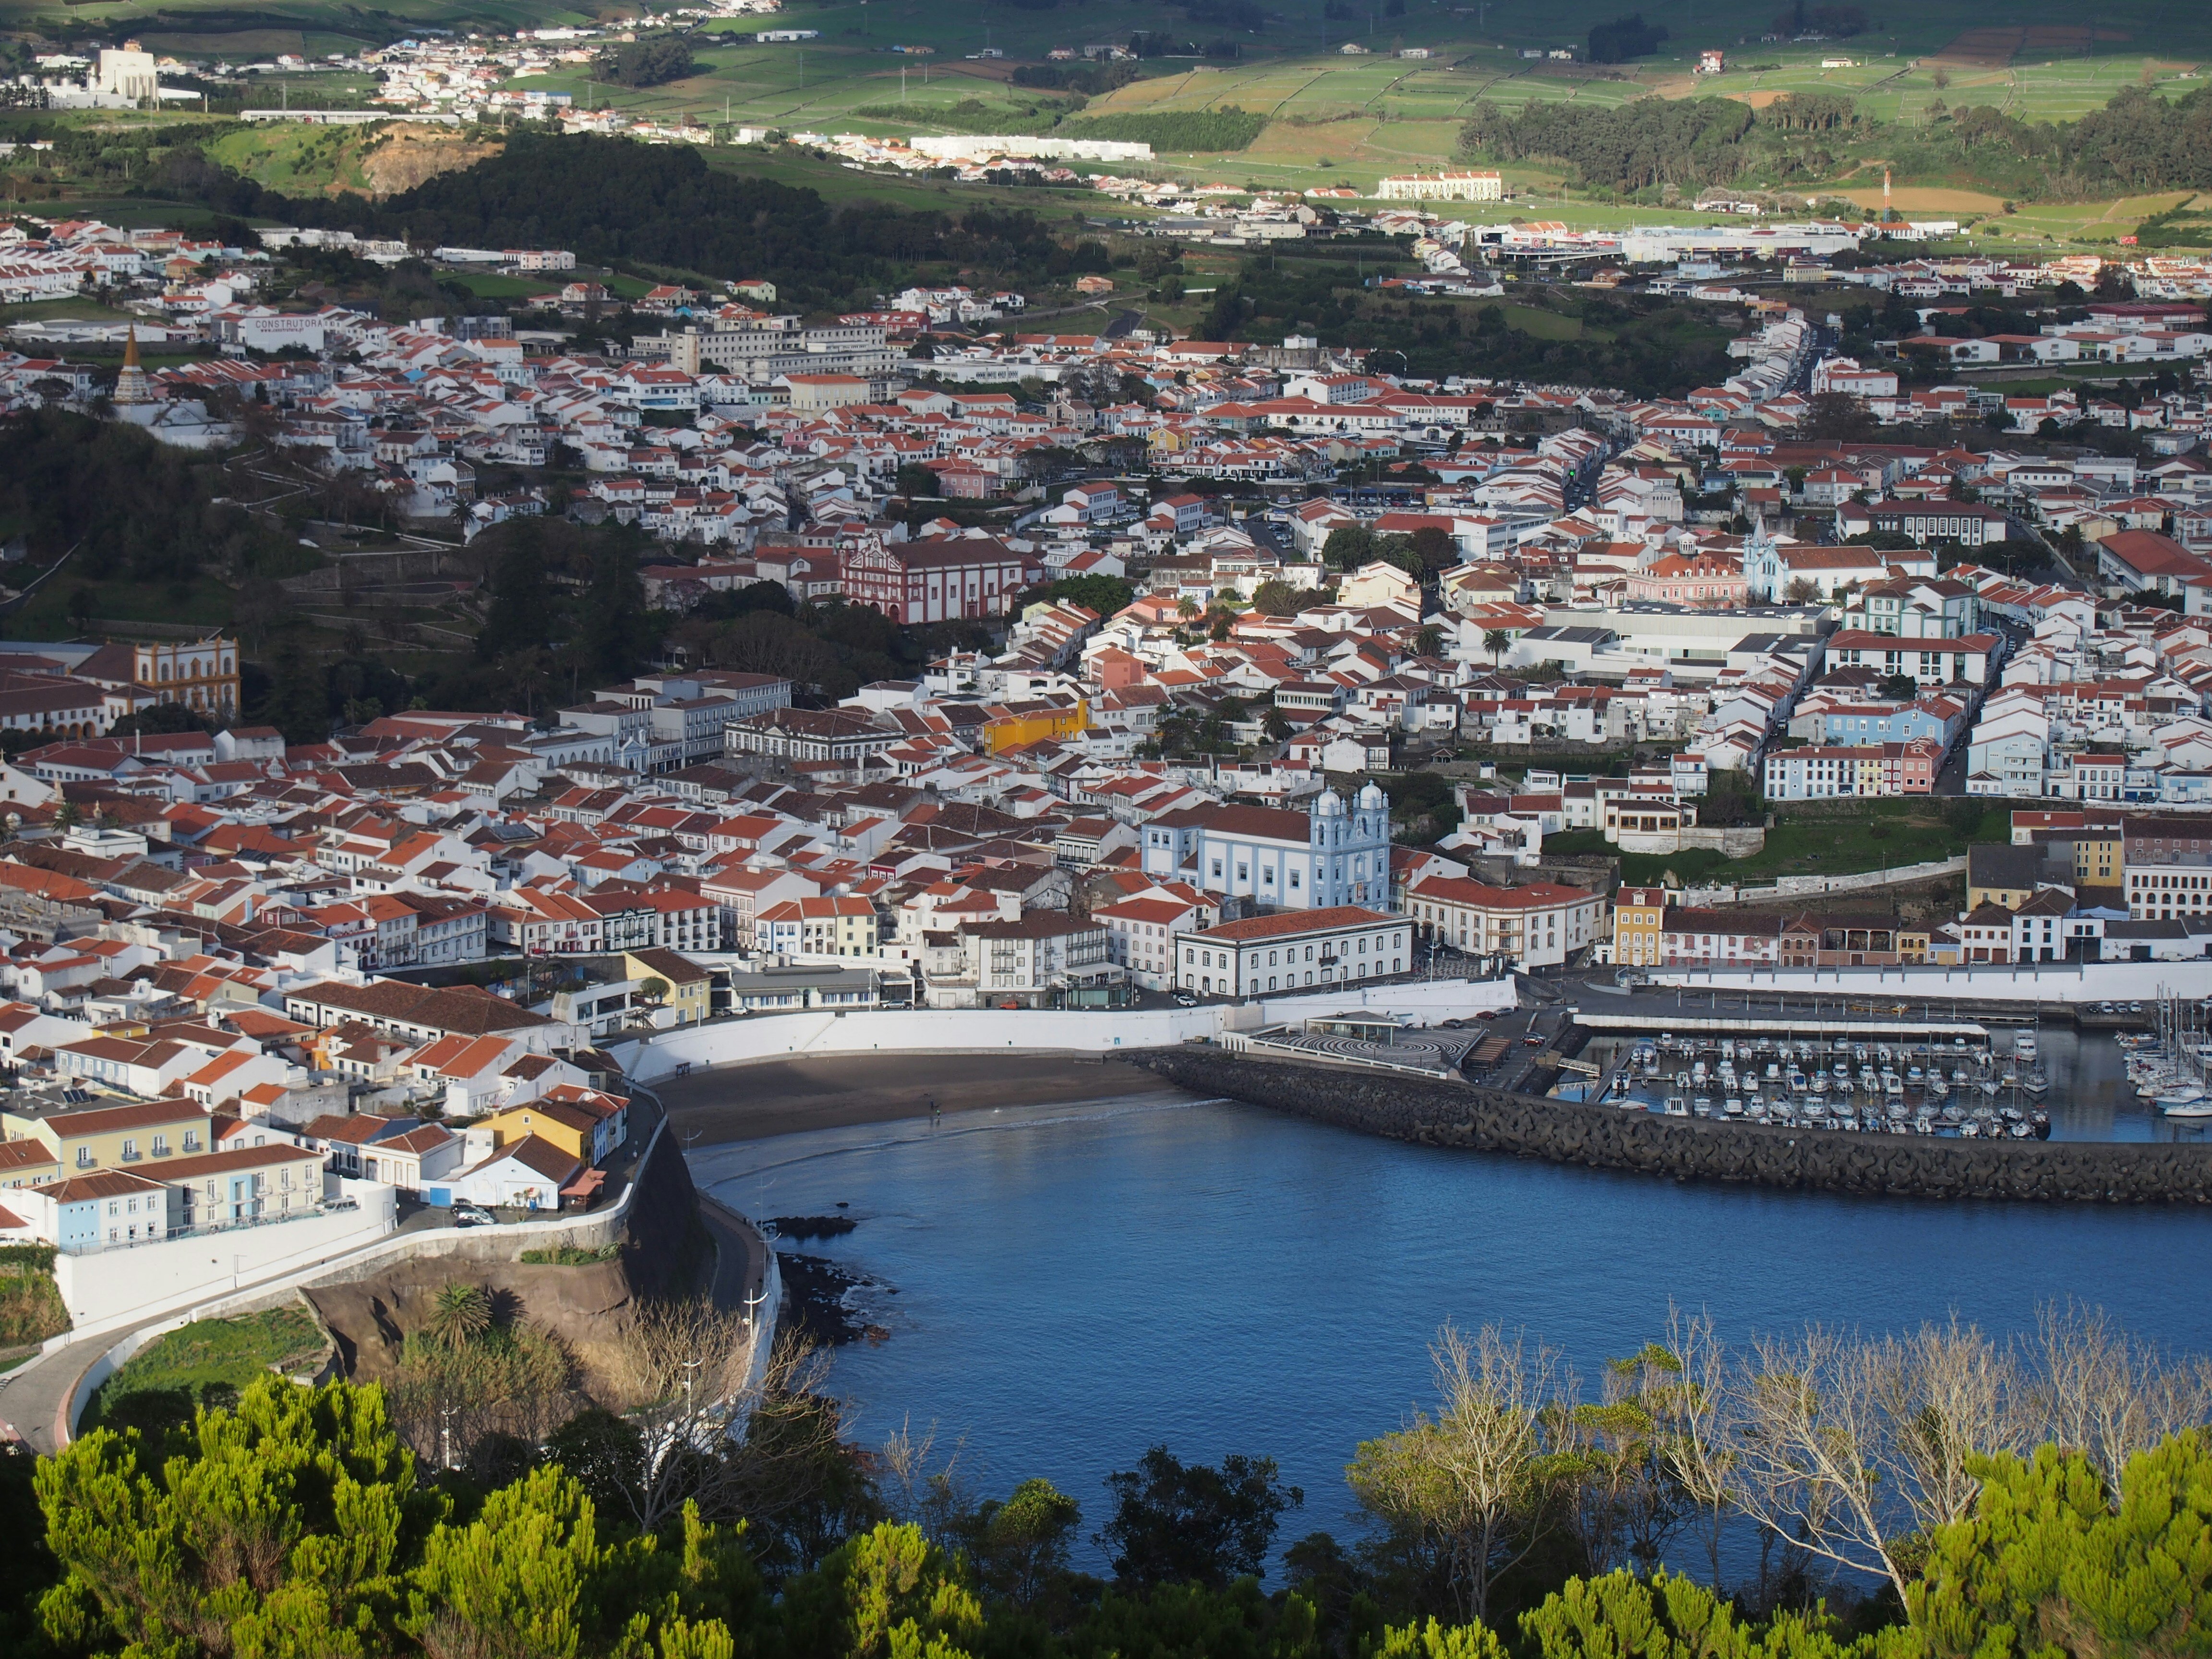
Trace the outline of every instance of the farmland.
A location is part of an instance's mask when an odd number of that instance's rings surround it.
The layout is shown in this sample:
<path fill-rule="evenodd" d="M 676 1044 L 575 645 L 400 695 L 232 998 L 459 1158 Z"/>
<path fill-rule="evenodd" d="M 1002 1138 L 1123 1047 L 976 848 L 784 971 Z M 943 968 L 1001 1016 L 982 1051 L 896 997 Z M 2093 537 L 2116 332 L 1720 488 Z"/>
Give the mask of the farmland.
<path fill-rule="evenodd" d="M 2051 202 L 2026 164 L 1950 143 L 1948 120 L 1978 106 L 2026 121 L 2073 121 L 2131 87 L 2172 97 L 2199 87 L 2212 52 L 2212 14 L 2140 0 L 2099 12 L 2093 27 L 2048 1 L 2007 8 L 2004 23 L 1948 1 L 1887 15 L 1845 40 L 1762 40 L 1774 19 L 1772 0 L 1698 8 L 1695 29 L 1677 15 L 1656 52 L 1619 65 L 1566 62 L 1523 52 L 1578 46 L 1620 2 L 1576 0 L 1541 11 L 1392 0 L 1289 0 L 1242 33 L 1138 0 L 1079 9 L 947 8 L 911 0 L 787 4 L 778 22 L 818 32 L 807 42 L 756 43 L 754 18 L 710 19 L 689 35 L 694 73 L 648 88 L 612 86 L 579 64 L 530 82 L 589 106 L 793 132 L 1046 131 L 1066 119 L 1243 110 L 1267 124 L 1244 149 L 1206 154 L 1158 149 L 1154 161 L 1115 170 L 1250 189 L 1349 188 L 1366 197 L 1382 175 L 1460 164 L 1460 126 L 1474 106 L 1563 103 L 1601 112 L 1650 98 L 1721 96 L 1765 109 L 1784 96 L 1848 97 L 1863 122 L 1860 131 L 1823 151 L 1826 177 L 1790 176 L 1790 191 L 1877 206 L 1887 167 L 1904 212 L 1980 222 L 1983 234 L 2049 250 L 2112 244 L 2148 215 L 2190 198 L 2175 193 Z M 29 0 L 0 0 L 0 25 L 88 46 L 145 27 L 146 44 L 193 58 L 355 50 L 418 25 L 500 29 L 592 19 L 493 0 L 413 0 L 384 11 L 283 3 L 248 10 L 206 0 L 123 0 L 92 13 Z M 228 133 L 216 143 L 214 159 L 287 192 L 403 189 L 413 179 L 375 167 L 370 145 L 295 133 Z M 1595 227 L 1687 217 L 1650 199 L 1617 203 L 1610 189 L 1584 189 L 1563 163 L 1534 155 L 1501 167 L 1517 212 Z M 1127 38 L 1158 30 L 1215 54 L 1146 58 L 1136 79 L 1097 95 L 1017 84 L 1017 69 L 1060 50 Z M 911 207 L 977 198 L 974 188 L 866 176 L 758 148 L 713 155 L 715 166 L 814 185 L 833 200 L 877 199 Z M 349 83 L 330 76 L 293 76 L 291 86 L 324 100 Z M 1699 48 L 1725 50 L 1725 74 L 1692 74 Z M 257 106 L 287 96 L 270 78 L 248 88 Z M 1032 192 L 992 192 L 1033 206 L 1052 200 Z"/>

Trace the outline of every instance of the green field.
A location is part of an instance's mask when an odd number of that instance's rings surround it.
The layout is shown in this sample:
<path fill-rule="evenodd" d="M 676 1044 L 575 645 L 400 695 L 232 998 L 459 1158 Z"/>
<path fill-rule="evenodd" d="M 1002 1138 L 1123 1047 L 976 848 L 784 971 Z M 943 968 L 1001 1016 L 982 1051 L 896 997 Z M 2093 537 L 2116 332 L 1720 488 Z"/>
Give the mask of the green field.
<path fill-rule="evenodd" d="M 1602 110 L 1642 98 L 1722 95 L 1762 106 L 1787 93 L 1843 93 L 1887 125 L 1850 142 L 1826 179 L 1792 179 L 1790 189 L 1879 204 L 1883 166 L 1893 166 L 1900 209 L 1976 222 L 1978 246 L 2053 252 L 2112 245 L 2174 197 L 2045 204 L 2014 178 L 1984 177 L 1926 124 L 1936 106 L 1994 106 L 2021 118 L 2071 120 L 2138 84 L 2172 95 L 2200 86 L 2212 49 L 2212 9 L 2127 0 L 2091 19 L 2046 0 L 1990 10 L 1953 0 L 1875 15 L 1866 33 L 1833 42 L 1760 41 L 1775 15 L 1771 0 L 1644 9 L 1673 32 L 1656 54 L 1620 66 L 1523 58 L 1522 49 L 1581 45 L 1591 26 L 1626 9 L 1620 0 L 1578 0 L 1538 9 L 1410 0 L 1403 16 L 1326 21 L 1323 0 L 1285 0 L 1255 33 L 1199 23 L 1145 0 L 1043 10 L 925 5 L 919 0 L 799 2 L 775 21 L 821 32 L 814 42 L 761 45 L 738 36 L 755 19 L 714 19 L 691 36 L 696 73 L 650 89 L 620 88 L 574 71 L 528 83 L 636 114 L 832 134 L 1044 130 L 1060 118 L 1243 108 L 1271 121 L 1248 150 L 1209 155 L 1168 153 L 1115 171 L 1281 191 L 1346 185 L 1365 195 L 1382 175 L 1452 164 L 1461 122 L 1479 100 L 1507 106 L 1547 100 Z M 580 12 L 532 9 L 509 0 L 411 0 L 385 11 L 283 3 L 249 10 L 212 0 L 136 0 L 64 9 L 46 0 L 0 0 L 0 23 L 84 44 L 83 30 L 116 35 L 143 26 L 160 47 L 201 58 L 389 38 L 418 24 L 496 28 L 584 19 Z M 1199 43 L 1233 37 L 1240 58 L 1149 58 L 1141 79 L 1094 98 L 1011 84 L 1015 65 L 1145 28 Z M 709 154 L 713 165 L 811 185 L 830 198 L 922 208 L 981 199 L 1046 208 L 1067 198 L 879 178 L 757 149 Z M 369 185 L 357 154 L 328 138 L 295 132 L 223 138 L 216 155 L 270 186 L 303 193 Z M 1690 218 L 1652 206 L 1620 207 L 1569 187 L 1559 167 L 1536 161 L 1504 168 L 1514 212 L 1595 228 Z M 1712 78 L 1692 74 L 1698 49 L 1725 49 L 1729 70 Z M 930 46 L 930 57 L 890 54 L 892 44 Z M 325 93 L 343 84 L 335 76 L 300 80 Z M 1427 59 L 1399 58 L 1400 48 L 1426 49 Z"/>
<path fill-rule="evenodd" d="M 1620 854 L 1622 882 L 1631 885 L 1656 884 L 1670 876 L 1684 885 L 1718 883 L 1758 885 L 1783 875 L 1844 875 L 1961 856 L 1972 842 L 2009 840 L 2009 807 L 1989 811 L 1972 830 L 1960 830 L 1947 819 L 1942 804 L 1927 800 L 1884 799 L 1862 803 L 1850 817 L 1794 815 L 1783 807 L 1759 854 L 1733 860 L 1715 850 L 1694 850 L 1670 855 Z M 1546 836 L 1545 849 L 1561 855 L 1613 854 L 1601 831 L 1583 830 Z"/>
<path fill-rule="evenodd" d="M 326 1338 L 313 1319 L 301 1309 L 288 1307 L 231 1319 L 199 1321 L 161 1337 L 131 1358 L 97 1392 L 87 1407 L 81 1426 L 84 1431 L 100 1425 L 189 1425 L 193 1407 L 226 1400 L 273 1367 L 289 1372 L 313 1366 L 326 1350 Z"/>

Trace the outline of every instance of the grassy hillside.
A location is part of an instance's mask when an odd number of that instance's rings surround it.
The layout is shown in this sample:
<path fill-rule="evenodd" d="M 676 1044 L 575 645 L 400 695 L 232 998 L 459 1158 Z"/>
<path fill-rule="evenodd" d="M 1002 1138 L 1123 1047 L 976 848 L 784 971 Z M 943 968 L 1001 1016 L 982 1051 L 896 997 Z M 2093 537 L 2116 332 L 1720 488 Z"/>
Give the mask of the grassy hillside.
<path fill-rule="evenodd" d="M 1990 9 L 1949 0 L 1910 9 L 1868 8 L 1870 26 L 1844 40 L 1761 40 L 1793 8 L 1781 0 L 1644 9 L 1674 32 L 1646 57 L 1605 66 L 1522 57 L 1524 50 L 1586 45 L 1591 27 L 1619 15 L 1627 0 L 1571 0 L 1546 8 L 1454 6 L 1433 0 L 1307 0 L 1243 11 L 1224 0 L 1119 0 L 1112 6 L 943 7 L 913 0 L 795 0 L 777 21 L 821 33 L 806 44 L 755 44 L 749 18 L 711 21 L 690 38 L 696 73 L 647 89 L 612 87 L 581 72 L 532 82 L 588 104 L 804 132 L 1042 131 L 1152 137 L 1154 176 L 1286 190 L 1346 185 L 1367 195 L 1384 174 L 1462 163 L 1461 126 L 1480 102 L 1505 110 L 1552 102 L 1599 112 L 1650 99 L 1722 96 L 1763 110 L 1786 95 L 1846 97 L 1868 125 L 1796 172 L 1765 181 L 1875 204 L 1887 166 L 1905 211 L 1981 218 L 2021 205 L 1997 233 L 2053 248 L 2109 243 L 2179 198 L 2121 194 L 2050 204 L 2045 172 L 1987 145 L 1967 150 L 1953 139 L 1952 117 L 1976 106 L 2027 121 L 2078 119 L 2127 88 L 2172 97 L 2199 87 L 2212 52 L 2212 9 L 2124 0 L 2082 23 L 2077 9 L 2045 0 Z M 137 0 L 62 8 L 50 0 L 0 0 L 0 24 L 88 45 L 136 31 L 150 45 L 191 55 L 340 49 L 422 25 L 497 27 L 582 20 L 585 14 L 493 0 L 411 0 L 377 11 L 290 1 L 251 9 L 210 0 Z M 404 189 L 419 178 L 380 176 L 368 139 L 292 134 L 225 137 L 216 158 L 271 187 L 303 194 Z M 1015 70 L 1055 49 L 1130 40 L 1142 31 L 1169 45 L 1171 55 L 1145 58 L 1139 80 L 1098 94 L 1015 84 Z M 1576 170 L 1559 158 L 1531 154 L 1502 167 L 1523 206 L 1583 224 L 1616 222 L 1613 197 L 1572 188 Z M 846 175 L 826 193 L 915 202 L 938 188 Z M 753 150 L 712 159 L 716 168 L 791 177 L 794 161 Z M 1724 49 L 1729 68 L 1718 77 L 1692 73 L 1701 47 Z M 1640 221 L 1672 217 L 1656 197 L 1626 210 Z M 892 54 L 892 45 L 931 47 L 927 57 Z"/>

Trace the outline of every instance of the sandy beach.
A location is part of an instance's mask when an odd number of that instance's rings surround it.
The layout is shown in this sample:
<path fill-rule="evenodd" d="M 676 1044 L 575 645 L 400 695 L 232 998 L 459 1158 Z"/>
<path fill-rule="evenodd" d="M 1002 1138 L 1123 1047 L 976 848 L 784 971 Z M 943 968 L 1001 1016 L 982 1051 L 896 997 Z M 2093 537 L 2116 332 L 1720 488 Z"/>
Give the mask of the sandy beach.
<path fill-rule="evenodd" d="M 672 1128 L 702 1146 L 927 1115 L 930 1098 L 945 1113 L 1147 1095 L 1181 1097 L 1185 1091 L 1121 1060 L 1087 1060 L 1069 1054 L 891 1054 L 792 1059 L 701 1072 L 652 1085 L 667 1107 Z"/>

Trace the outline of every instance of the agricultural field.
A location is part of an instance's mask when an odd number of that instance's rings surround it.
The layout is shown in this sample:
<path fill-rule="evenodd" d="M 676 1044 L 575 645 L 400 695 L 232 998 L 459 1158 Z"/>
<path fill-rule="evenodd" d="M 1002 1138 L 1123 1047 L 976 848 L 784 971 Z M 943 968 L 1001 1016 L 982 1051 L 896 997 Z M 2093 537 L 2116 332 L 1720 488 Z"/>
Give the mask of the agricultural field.
<path fill-rule="evenodd" d="M 1522 51 L 1583 44 L 1589 28 L 1627 9 L 1624 0 L 1573 0 L 1540 10 L 1413 0 L 1394 18 L 1367 0 L 1358 20 L 1325 17 L 1323 0 L 1285 0 L 1249 31 L 1201 23 L 1149 0 L 1045 9 L 945 7 L 915 0 L 793 0 L 777 21 L 821 33 L 812 42 L 760 45 L 749 37 L 754 18 L 712 19 L 690 37 L 696 72 L 652 88 L 614 87 L 582 70 L 528 82 L 599 107 L 795 132 L 1045 131 L 1064 118 L 1245 110 L 1269 122 L 1247 149 L 1200 154 L 1158 149 L 1154 161 L 1113 171 L 1279 191 L 1346 185 L 1366 198 L 1383 174 L 1456 165 L 1460 125 L 1479 100 L 1507 108 L 1551 101 L 1602 111 L 1647 98 L 1729 97 L 1761 108 L 1790 94 L 1842 94 L 1887 125 L 1845 143 L 1832 177 L 1791 188 L 1878 206 L 1884 167 L 1895 172 L 1895 204 L 1905 212 L 1967 220 L 1984 246 L 2031 244 L 2040 252 L 2109 245 L 2184 196 L 2054 204 L 2035 200 L 2029 170 L 1960 153 L 1934 116 L 1984 104 L 2024 119 L 2073 120 L 2131 86 L 2178 96 L 2203 84 L 2212 64 L 2212 9 L 2129 0 L 2083 21 L 2051 0 L 2005 7 L 2002 24 L 1958 0 L 1879 15 L 1868 30 L 1840 41 L 1762 41 L 1781 0 L 1731 0 L 1696 8 L 1694 26 L 1674 8 L 1644 9 L 1674 32 L 1655 53 L 1621 65 L 1523 58 Z M 590 20 L 581 12 L 526 8 L 511 0 L 410 0 L 380 11 L 283 3 L 251 9 L 208 0 L 134 0 L 60 9 L 49 0 L 0 0 L 0 26 L 93 45 L 142 27 L 147 45 L 198 58 L 345 50 L 423 26 L 495 28 Z M 398 191 L 465 157 L 459 134 L 398 141 L 296 130 L 223 136 L 214 157 L 286 192 Z M 871 176 L 785 149 L 709 150 L 709 165 L 812 185 L 829 198 L 935 208 L 971 202 L 1126 214 L 1088 198 Z M 1237 49 L 1241 57 L 1148 58 L 1141 78 L 1097 96 L 1014 85 L 1016 67 L 1096 40 L 1122 40 L 1141 29 Z M 1503 167 L 1513 213 L 1598 228 L 1696 217 L 1576 189 L 1565 168 L 1539 157 Z M 293 85 L 320 103 L 367 89 L 337 76 L 302 76 Z M 1699 48 L 1728 52 L 1724 75 L 1692 74 Z M 254 105 L 278 101 L 273 81 L 249 89 Z M 930 56 L 893 54 L 893 45 L 930 47 Z"/>

